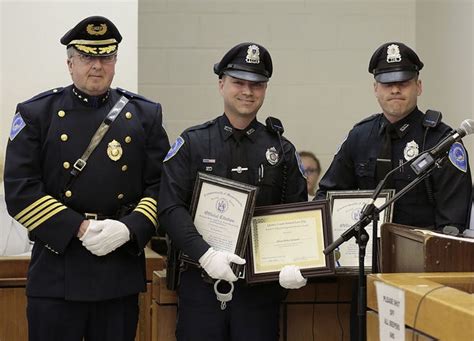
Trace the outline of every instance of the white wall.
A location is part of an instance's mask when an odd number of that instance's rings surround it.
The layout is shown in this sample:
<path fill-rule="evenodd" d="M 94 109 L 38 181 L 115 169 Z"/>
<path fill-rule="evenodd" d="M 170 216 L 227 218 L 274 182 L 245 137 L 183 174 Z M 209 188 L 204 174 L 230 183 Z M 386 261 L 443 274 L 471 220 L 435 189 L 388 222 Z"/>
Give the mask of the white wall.
<path fill-rule="evenodd" d="M 279 117 L 285 126 L 285 134 L 298 148 L 314 151 L 321 160 L 324 168 L 328 166 L 338 145 L 351 127 L 361 119 L 379 110 L 372 88 L 372 77 L 367 70 L 370 57 L 377 47 L 388 40 L 399 40 L 415 46 L 415 0 L 405 1 L 377 0 L 362 1 L 333 0 L 329 1 L 307 0 L 215 0 L 139 0 L 139 89 L 141 93 L 163 103 L 165 123 L 172 140 L 187 127 L 220 115 L 223 109 L 222 100 L 217 90 L 217 76 L 213 74 L 212 67 L 230 47 L 238 43 L 251 40 L 260 43 L 269 49 L 274 62 L 274 75 L 270 81 L 266 101 L 258 116 L 263 122 L 268 115 Z"/>
<path fill-rule="evenodd" d="M 443 113 L 443 120 L 456 129 L 464 119 L 474 118 L 474 50 L 474 1 L 465 0 L 437 1 L 418 1 L 416 8 L 416 33 L 417 49 L 424 57 L 426 70 L 423 70 L 424 92 L 421 101 L 423 107 L 439 110 Z M 469 153 L 471 170 L 474 166 L 474 136 L 469 136 L 463 139 Z"/>
<path fill-rule="evenodd" d="M 0 158 L 3 158 L 12 119 L 17 103 L 28 99 L 41 92 L 57 87 L 71 84 L 66 64 L 66 48 L 58 42 L 64 34 L 85 17 L 93 15 L 101 15 L 109 18 L 119 29 L 123 37 L 119 50 L 119 57 L 113 86 L 119 86 L 133 91 L 137 91 L 137 52 L 138 0 L 127 0 L 123 1 L 101 0 L 93 1 L 89 0 L 75 1 L 66 0 L 56 1 L 29 1 L 15 0 L 13 1 L 2 1 L 0 5 L 0 105 Z"/>

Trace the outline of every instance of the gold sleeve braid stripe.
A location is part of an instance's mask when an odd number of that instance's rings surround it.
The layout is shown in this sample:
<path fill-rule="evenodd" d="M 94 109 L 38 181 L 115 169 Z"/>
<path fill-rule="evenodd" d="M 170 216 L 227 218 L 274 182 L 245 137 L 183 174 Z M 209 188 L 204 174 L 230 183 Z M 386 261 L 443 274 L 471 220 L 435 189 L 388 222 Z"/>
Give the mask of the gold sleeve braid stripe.
<path fill-rule="evenodd" d="M 13 218 L 23 225 L 30 231 L 37 227 L 50 218 L 61 211 L 68 208 L 57 200 L 50 196 L 46 195 L 36 201 L 24 209 Z"/>
<path fill-rule="evenodd" d="M 150 197 L 146 197 L 141 199 L 137 206 L 134 210 L 143 214 L 152 222 L 155 227 L 157 226 L 157 201 L 154 199 Z"/>

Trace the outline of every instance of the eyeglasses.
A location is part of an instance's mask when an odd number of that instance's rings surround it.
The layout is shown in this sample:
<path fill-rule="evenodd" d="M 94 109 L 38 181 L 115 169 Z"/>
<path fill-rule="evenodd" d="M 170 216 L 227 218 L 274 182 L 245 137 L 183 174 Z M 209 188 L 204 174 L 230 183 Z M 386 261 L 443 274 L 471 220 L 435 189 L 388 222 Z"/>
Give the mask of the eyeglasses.
<path fill-rule="evenodd" d="M 74 57 L 78 57 L 79 60 L 84 64 L 91 64 L 93 61 L 98 60 L 102 63 L 105 64 L 110 64 L 116 61 L 116 59 L 117 55 L 115 54 L 103 56 L 95 56 L 83 54 L 76 54 L 72 56 Z"/>
<path fill-rule="evenodd" d="M 311 175 L 309 174 L 319 173 L 319 169 L 315 168 L 308 168 L 304 169 L 305 176 L 306 175 Z"/>

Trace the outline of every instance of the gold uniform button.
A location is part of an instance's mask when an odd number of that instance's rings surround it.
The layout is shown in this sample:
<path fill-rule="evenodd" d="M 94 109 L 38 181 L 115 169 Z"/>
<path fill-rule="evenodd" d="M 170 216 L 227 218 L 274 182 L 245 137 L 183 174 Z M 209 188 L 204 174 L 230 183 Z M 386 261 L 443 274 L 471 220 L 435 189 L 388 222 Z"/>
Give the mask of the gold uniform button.
<path fill-rule="evenodd" d="M 69 190 L 65 192 L 65 196 L 69 198 L 70 197 L 72 196 L 72 192 Z"/>
<path fill-rule="evenodd" d="M 128 111 L 125 115 L 125 116 L 127 119 L 131 119 L 132 118 L 132 114 L 129 112 Z"/>
<path fill-rule="evenodd" d="M 126 136 L 125 141 L 126 143 L 130 143 L 132 139 L 130 136 Z"/>
<path fill-rule="evenodd" d="M 60 137 L 63 142 L 67 141 L 68 139 L 68 135 L 66 134 L 62 134 L 61 137 Z"/>
<path fill-rule="evenodd" d="M 65 111 L 61 110 L 59 111 L 57 112 L 59 113 L 57 113 L 59 117 L 63 118 L 65 115 L 66 114 Z"/>
<path fill-rule="evenodd" d="M 70 167 L 70 163 L 69 162 L 65 162 L 64 161 L 63 166 L 65 169 L 69 169 Z"/>
<path fill-rule="evenodd" d="M 124 194 L 120 193 L 122 194 L 120 194 L 116 197 L 119 199 L 123 199 L 124 198 Z"/>
<path fill-rule="evenodd" d="M 128 170 L 128 166 L 127 165 L 123 165 L 121 168 L 121 170 L 125 172 L 126 171 Z"/>

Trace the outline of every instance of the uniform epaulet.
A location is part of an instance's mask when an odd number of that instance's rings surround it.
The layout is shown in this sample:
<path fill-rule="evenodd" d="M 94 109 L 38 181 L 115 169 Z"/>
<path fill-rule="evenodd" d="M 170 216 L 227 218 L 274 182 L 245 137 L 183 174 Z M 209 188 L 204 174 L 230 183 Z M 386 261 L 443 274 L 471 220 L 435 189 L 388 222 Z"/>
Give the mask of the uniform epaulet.
<path fill-rule="evenodd" d="M 117 87 L 116 90 L 123 95 L 130 99 L 138 99 L 143 100 L 150 103 L 157 103 L 155 102 L 150 100 L 145 97 L 138 94 L 136 94 L 127 90 L 120 88 Z"/>
<path fill-rule="evenodd" d="M 186 132 L 197 130 L 204 129 L 210 126 L 215 124 L 216 122 L 216 120 L 211 120 L 206 122 L 205 123 L 190 127 L 191 128 L 186 129 L 185 133 Z"/>
<path fill-rule="evenodd" d="M 379 116 L 381 114 L 374 114 L 370 116 L 366 118 L 365 118 L 359 122 L 354 125 L 354 127 L 373 120 Z"/>
<path fill-rule="evenodd" d="M 48 96 L 61 93 L 64 89 L 63 87 L 58 87 L 60 88 L 55 88 L 41 93 L 24 102 L 25 103 L 29 103 Z"/>

